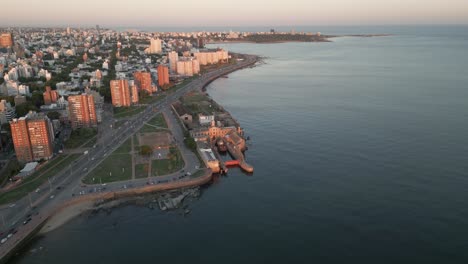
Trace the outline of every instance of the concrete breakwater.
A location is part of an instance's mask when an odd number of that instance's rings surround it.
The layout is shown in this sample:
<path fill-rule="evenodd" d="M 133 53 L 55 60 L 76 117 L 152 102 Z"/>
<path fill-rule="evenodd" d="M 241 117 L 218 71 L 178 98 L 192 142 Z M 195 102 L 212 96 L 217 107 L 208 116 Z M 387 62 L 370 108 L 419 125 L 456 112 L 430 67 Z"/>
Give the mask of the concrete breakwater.
<path fill-rule="evenodd" d="M 14 239 L 7 240 L 0 248 L 0 263 L 6 263 L 14 254 L 28 243 L 46 224 L 53 216 L 58 214 L 67 208 L 79 204 L 89 202 L 107 202 L 115 200 L 157 192 L 201 186 L 208 183 L 212 180 L 212 175 L 211 170 L 205 168 L 203 175 L 186 180 L 161 184 L 144 186 L 139 188 L 129 189 L 111 192 L 97 193 L 84 196 L 76 197 L 51 210 L 33 216 L 31 221 L 14 236 Z"/>

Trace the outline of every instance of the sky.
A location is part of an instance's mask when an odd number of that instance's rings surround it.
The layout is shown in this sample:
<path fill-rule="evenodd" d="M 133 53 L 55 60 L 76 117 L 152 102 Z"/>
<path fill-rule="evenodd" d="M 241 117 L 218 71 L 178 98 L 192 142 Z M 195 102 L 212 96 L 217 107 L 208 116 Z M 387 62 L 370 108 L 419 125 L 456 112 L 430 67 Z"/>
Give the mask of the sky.
<path fill-rule="evenodd" d="M 468 24 L 468 0 L 280 0 L 137 0 L 126 1 L 118 0 L 11 0 L 1 3 L 0 26 L 92 26 L 98 24 L 102 26 L 116 27 L 189 26 L 271 26 L 294 25 L 389 25 L 412 24 Z"/>

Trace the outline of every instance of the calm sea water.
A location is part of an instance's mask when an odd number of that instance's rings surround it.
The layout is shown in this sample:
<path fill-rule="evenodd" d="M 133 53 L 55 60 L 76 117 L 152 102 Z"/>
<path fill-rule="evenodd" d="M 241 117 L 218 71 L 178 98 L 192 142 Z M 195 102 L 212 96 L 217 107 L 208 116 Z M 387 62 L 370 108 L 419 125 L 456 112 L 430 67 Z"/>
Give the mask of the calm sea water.
<path fill-rule="evenodd" d="M 166 213 L 141 207 L 128 206 L 115 210 L 109 215 L 103 213 L 92 217 L 81 217 L 35 241 L 15 263 L 153 263 L 158 262 L 181 263 L 293 263 L 468 263 L 468 31 L 466 27 L 455 27 L 443 30 L 426 27 L 411 33 L 379 38 L 339 38 L 330 43 L 242 44 L 224 45 L 229 50 L 266 56 L 265 65 L 231 74 L 228 79 L 218 79 L 207 88 L 208 93 L 238 119 L 251 139 L 247 157 L 249 162 L 255 166 L 255 173 L 249 176 L 236 169 L 204 190 L 201 198 L 190 206 L 192 213 L 184 218 L 177 212 Z M 40 247 L 44 248 L 34 254 L 29 251 Z"/>

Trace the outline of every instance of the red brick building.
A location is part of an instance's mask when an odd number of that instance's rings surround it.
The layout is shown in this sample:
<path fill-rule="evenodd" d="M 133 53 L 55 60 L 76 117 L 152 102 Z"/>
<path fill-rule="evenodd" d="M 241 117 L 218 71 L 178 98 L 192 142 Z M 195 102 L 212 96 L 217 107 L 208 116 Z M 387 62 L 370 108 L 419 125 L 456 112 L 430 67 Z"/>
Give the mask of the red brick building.
<path fill-rule="evenodd" d="M 169 71 L 168 67 L 161 65 L 160 64 L 157 68 L 158 76 L 158 84 L 161 88 L 162 87 L 165 85 L 169 84 Z"/>
<path fill-rule="evenodd" d="M 44 104 L 49 105 L 53 103 L 56 103 L 59 97 L 59 95 L 57 91 L 56 90 L 52 90 L 50 86 L 46 86 L 46 90 L 43 94 L 44 102 Z"/>
<path fill-rule="evenodd" d="M 128 80 L 113 80 L 110 82 L 110 86 L 112 101 L 112 105 L 118 107 L 127 107 L 131 105 L 131 99 L 129 85 Z"/>
<path fill-rule="evenodd" d="M 42 159 L 50 159 L 53 155 L 53 142 L 54 138 L 52 125 L 49 119 L 44 115 L 40 115 L 34 112 L 30 112 L 27 116 L 16 119 L 10 122 L 12 136 L 17 159 L 24 162 L 29 162 Z"/>
<path fill-rule="evenodd" d="M 97 118 L 94 100 L 94 96 L 86 94 L 79 95 L 69 96 L 68 100 L 69 106 L 69 118 L 73 129 L 85 127 L 85 128 L 96 127 L 97 125 Z"/>
<path fill-rule="evenodd" d="M 137 86 L 140 90 L 144 90 L 147 91 L 150 96 L 153 92 L 152 82 L 151 78 L 151 74 L 148 72 L 135 72 L 134 75 L 135 82 Z"/>
<path fill-rule="evenodd" d="M 13 38 L 11 33 L 1 33 L 0 36 L 0 48 L 5 48 L 14 46 L 13 45 Z"/>

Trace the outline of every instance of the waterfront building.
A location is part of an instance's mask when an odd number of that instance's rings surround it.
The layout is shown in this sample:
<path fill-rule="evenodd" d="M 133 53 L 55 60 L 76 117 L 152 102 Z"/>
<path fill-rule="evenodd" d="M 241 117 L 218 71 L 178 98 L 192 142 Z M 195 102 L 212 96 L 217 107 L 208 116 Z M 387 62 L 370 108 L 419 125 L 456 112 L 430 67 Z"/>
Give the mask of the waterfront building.
<path fill-rule="evenodd" d="M 177 63 L 177 67 L 176 68 L 177 70 L 177 74 L 183 76 L 192 76 L 195 74 L 199 74 L 200 68 L 199 64 L 197 59 L 188 58 L 190 59 L 179 60 Z"/>
<path fill-rule="evenodd" d="M 56 103 L 59 97 L 59 95 L 57 91 L 56 90 L 52 90 L 50 86 L 46 86 L 46 90 L 43 94 L 44 102 L 44 104 L 49 105 L 53 103 Z"/>
<path fill-rule="evenodd" d="M 18 160 L 24 162 L 28 162 L 51 158 L 53 154 L 53 144 L 54 136 L 52 124 L 47 116 L 33 112 L 31 112 L 25 116 L 18 119 L 13 119 L 10 123 L 11 131 L 16 155 Z"/>
<path fill-rule="evenodd" d="M 69 116 L 70 121 L 73 129 L 82 128 L 97 127 L 97 118 L 94 100 L 94 96 L 86 94 L 82 94 L 78 95 L 69 96 L 68 100 Z"/>
<path fill-rule="evenodd" d="M 189 129 L 192 125 L 193 118 L 191 114 L 183 105 L 180 101 L 176 101 L 176 102 L 172 104 L 172 106 L 180 120 L 184 123 L 184 125 L 189 127 Z"/>
<path fill-rule="evenodd" d="M 146 49 L 145 48 L 145 53 L 148 54 L 161 54 L 162 52 L 162 40 L 158 38 L 156 39 L 151 39 L 150 42 L 150 47 Z"/>
<path fill-rule="evenodd" d="M 161 88 L 162 87 L 165 85 L 169 84 L 169 70 L 167 66 L 160 65 L 157 67 L 158 79 L 158 84 Z"/>
<path fill-rule="evenodd" d="M 215 156 L 211 148 L 198 148 L 198 151 L 202 159 L 206 166 L 206 167 L 211 169 L 213 173 L 219 173 L 220 169 L 219 161 Z"/>
<path fill-rule="evenodd" d="M 199 120 L 199 124 L 202 126 L 207 126 L 213 124 L 211 123 L 215 121 L 215 119 L 214 115 L 207 115 L 199 114 L 198 118 Z"/>
<path fill-rule="evenodd" d="M 112 101 L 112 105 L 116 107 L 127 107 L 131 105 L 131 102 L 130 93 L 128 80 L 113 80 L 110 82 L 110 86 Z"/>
<path fill-rule="evenodd" d="M 140 90 L 144 90 L 148 92 L 148 93 L 150 96 L 153 92 L 152 82 L 151 75 L 149 72 L 135 72 L 134 75 L 135 83 L 138 87 Z"/>
<path fill-rule="evenodd" d="M 178 53 L 174 51 L 172 51 L 168 54 L 170 69 L 171 72 L 176 73 L 177 71 L 177 65 L 178 57 Z"/>
<path fill-rule="evenodd" d="M 199 59 L 199 64 L 205 66 L 205 65 L 216 64 L 220 62 L 224 63 L 228 62 L 229 56 L 228 51 L 222 50 L 224 49 L 221 49 L 214 51 L 198 52 L 194 53 L 195 58 Z"/>
<path fill-rule="evenodd" d="M 232 131 L 236 132 L 234 131 L 238 130 L 234 127 L 225 127 L 211 126 L 209 127 L 205 127 L 194 129 L 190 131 L 191 136 L 197 141 L 200 140 L 212 139 L 220 137 L 223 137 Z"/>
<path fill-rule="evenodd" d="M 5 48 L 12 47 L 13 45 L 13 38 L 11 33 L 1 33 L 0 36 L 0 48 Z"/>

